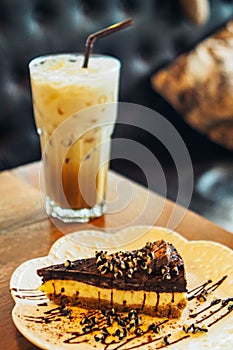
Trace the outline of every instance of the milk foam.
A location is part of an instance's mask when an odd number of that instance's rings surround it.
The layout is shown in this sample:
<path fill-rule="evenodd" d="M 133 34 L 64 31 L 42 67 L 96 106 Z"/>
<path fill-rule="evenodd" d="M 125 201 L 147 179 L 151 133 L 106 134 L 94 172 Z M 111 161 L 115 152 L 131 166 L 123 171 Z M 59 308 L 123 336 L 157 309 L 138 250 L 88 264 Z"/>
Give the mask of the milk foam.
<path fill-rule="evenodd" d="M 93 80 L 98 79 L 103 79 L 105 74 L 109 74 L 110 72 L 118 69 L 121 63 L 116 59 L 112 57 L 104 56 L 91 56 L 89 60 L 89 64 L 88 68 L 82 68 L 84 58 L 83 55 L 75 54 L 61 54 L 59 55 L 39 57 L 30 62 L 30 70 L 34 80 L 44 82 L 42 83 L 48 82 L 57 84 L 62 85 L 69 85 L 82 82 L 84 84 L 89 84 Z"/>

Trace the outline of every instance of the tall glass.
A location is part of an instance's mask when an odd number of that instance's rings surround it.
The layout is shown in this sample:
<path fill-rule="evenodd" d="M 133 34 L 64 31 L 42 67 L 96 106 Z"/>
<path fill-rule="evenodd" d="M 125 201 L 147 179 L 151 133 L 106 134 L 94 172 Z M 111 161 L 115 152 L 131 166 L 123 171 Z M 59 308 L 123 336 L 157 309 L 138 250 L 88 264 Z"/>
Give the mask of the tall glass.
<path fill-rule="evenodd" d="M 88 68 L 82 68 L 84 57 L 80 54 L 62 54 L 38 57 L 31 61 L 29 65 L 35 121 L 40 138 L 43 157 L 44 191 L 47 214 L 60 219 L 64 222 L 86 222 L 93 218 L 101 216 L 105 210 L 105 202 L 107 175 L 109 164 L 110 140 L 117 114 L 116 103 L 118 99 L 120 63 L 115 57 L 94 55 L 90 57 Z"/>

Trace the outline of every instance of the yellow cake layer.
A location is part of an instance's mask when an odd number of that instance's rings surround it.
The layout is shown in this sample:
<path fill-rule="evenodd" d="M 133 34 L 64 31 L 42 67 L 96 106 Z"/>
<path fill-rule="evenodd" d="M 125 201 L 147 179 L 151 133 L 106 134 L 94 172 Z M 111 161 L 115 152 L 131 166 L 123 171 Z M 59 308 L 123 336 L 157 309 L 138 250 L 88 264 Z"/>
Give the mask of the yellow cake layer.
<path fill-rule="evenodd" d="M 121 309 L 128 308 L 139 308 L 144 312 L 150 314 L 158 315 L 166 317 L 170 315 L 173 317 L 180 317 L 182 309 L 186 306 L 186 293 L 179 292 L 159 293 L 152 291 L 148 292 L 143 290 L 135 291 L 112 289 L 102 288 L 77 281 L 69 280 L 49 280 L 43 284 L 40 288 L 41 291 L 45 292 L 49 299 L 53 300 L 58 303 L 64 302 L 66 300 L 72 304 L 89 305 L 93 307 L 104 306 L 111 306 L 120 307 Z"/>

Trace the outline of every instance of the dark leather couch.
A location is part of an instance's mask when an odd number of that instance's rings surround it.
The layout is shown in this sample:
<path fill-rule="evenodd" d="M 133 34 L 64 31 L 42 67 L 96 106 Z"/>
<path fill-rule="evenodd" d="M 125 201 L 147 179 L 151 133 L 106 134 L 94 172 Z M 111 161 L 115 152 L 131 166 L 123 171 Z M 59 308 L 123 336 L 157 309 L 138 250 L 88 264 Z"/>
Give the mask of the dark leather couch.
<path fill-rule="evenodd" d="M 91 33 L 118 21 L 131 17 L 134 19 L 134 26 L 123 31 L 97 41 L 94 52 L 109 54 L 119 57 L 123 64 L 120 100 L 139 104 L 158 111 L 174 125 L 184 140 L 193 160 L 196 187 L 191 204 L 191 208 L 228 228 L 233 225 L 228 212 L 229 205 L 218 210 L 222 203 L 222 199 L 229 201 L 229 189 L 231 185 L 231 172 L 232 152 L 213 143 L 206 137 L 193 130 L 182 119 L 152 88 L 150 78 L 159 68 L 175 59 L 179 54 L 192 48 L 198 42 L 224 24 L 233 14 L 233 4 L 231 0 L 210 0 L 211 13 L 208 22 L 201 26 L 196 26 L 186 19 L 177 0 L 58 0 L 0 0 L 0 99 L 1 103 L 0 118 L 0 169 L 6 169 L 40 159 L 39 141 L 33 118 L 27 63 L 35 56 L 51 53 L 83 51 L 86 37 Z M 155 153 L 163 167 L 168 181 L 168 197 L 175 199 L 177 191 L 175 169 L 163 145 L 142 131 L 119 124 L 115 131 L 114 137 L 127 137 L 132 138 L 144 144 Z M 141 171 L 135 165 L 116 158 L 111 165 L 114 169 L 142 183 L 146 182 Z M 217 168 L 221 173 L 215 184 L 216 197 L 211 189 L 209 194 L 203 194 L 198 183 L 203 175 Z M 155 173 L 155 180 L 151 187 L 159 192 Z M 128 116 L 130 124 L 134 122 L 134 116 Z M 223 184 L 227 185 L 222 189 Z"/>

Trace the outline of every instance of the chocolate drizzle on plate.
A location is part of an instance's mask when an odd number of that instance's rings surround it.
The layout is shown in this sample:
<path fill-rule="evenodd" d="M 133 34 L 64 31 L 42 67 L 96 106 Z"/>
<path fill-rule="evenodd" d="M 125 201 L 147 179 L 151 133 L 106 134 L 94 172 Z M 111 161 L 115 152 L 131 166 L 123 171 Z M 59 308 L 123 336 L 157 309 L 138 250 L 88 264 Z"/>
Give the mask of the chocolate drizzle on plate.
<path fill-rule="evenodd" d="M 206 296 L 217 289 L 225 280 L 228 277 L 225 275 L 218 281 L 207 288 L 206 289 L 207 285 L 208 285 L 212 283 L 212 280 L 209 280 L 199 286 L 198 286 L 191 290 L 187 293 L 188 295 L 191 294 L 188 298 L 189 301 L 195 298 L 201 301 L 205 301 L 206 300 Z"/>
<path fill-rule="evenodd" d="M 204 312 L 208 310 L 214 305 L 220 304 L 219 303 L 223 300 L 219 299 L 214 299 L 208 306 L 193 314 L 188 315 L 192 318 L 193 318 Z"/>
<path fill-rule="evenodd" d="M 203 309 L 195 314 L 191 314 L 190 317 L 195 317 L 198 315 L 220 303 L 222 304 L 216 309 L 212 311 L 207 315 L 201 318 L 196 320 L 196 324 L 200 323 L 218 313 L 223 309 L 227 307 L 228 310 L 227 313 L 228 314 L 232 311 L 233 307 L 233 298 L 227 298 L 227 299 L 220 300 L 222 299 L 217 299 L 212 301 L 209 306 L 204 309 Z M 221 317 L 222 319 L 222 316 Z"/>
<path fill-rule="evenodd" d="M 45 293 L 42 292 L 37 289 L 31 289 L 15 288 L 11 288 L 11 292 L 14 292 L 14 296 L 19 299 L 30 300 L 47 300 Z"/>
<path fill-rule="evenodd" d="M 213 321 L 207 325 L 209 326 L 207 327 L 211 327 L 212 326 L 227 316 L 233 311 L 233 304 L 230 304 L 227 309 L 227 311 L 218 318 Z M 232 297 L 231 299 L 233 299 Z"/>
<path fill-rule="evenodd" d="M 24 318 L 28 321 L 32 321 L 36 323 L 43 323 L 47 324 L 51 322 L 54 322 L 61 321 L 61 317 L 65 317 L 69 319 L 70 320 L 72 320 L 73 316 L 72 317 L 72 312 L 69 308 L 63 307 L 57 307 L 55 308 L 54 308 L 44 312 L 44 316 L 37 316 L 24 315 Z"/>

